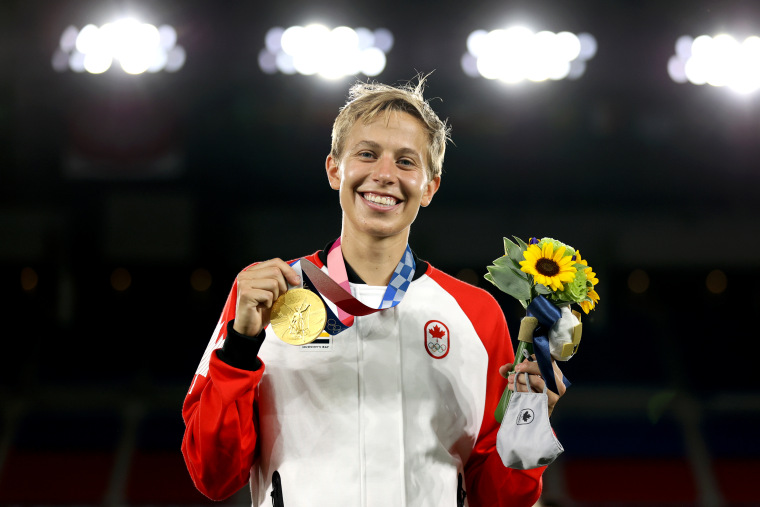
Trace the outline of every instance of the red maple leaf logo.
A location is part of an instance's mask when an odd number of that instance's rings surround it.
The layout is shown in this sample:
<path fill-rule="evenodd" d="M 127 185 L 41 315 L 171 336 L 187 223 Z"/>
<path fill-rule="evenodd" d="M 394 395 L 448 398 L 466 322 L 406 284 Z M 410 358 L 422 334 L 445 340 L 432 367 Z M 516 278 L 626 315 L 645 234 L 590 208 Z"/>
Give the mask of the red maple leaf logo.
<path fill-rule="evenodd" d="M 443 338 L 445 335 L 445 330 L 441 329 L 437 324 L 429 330 L 430 335 L 434 338 L 439 339 Z"/>

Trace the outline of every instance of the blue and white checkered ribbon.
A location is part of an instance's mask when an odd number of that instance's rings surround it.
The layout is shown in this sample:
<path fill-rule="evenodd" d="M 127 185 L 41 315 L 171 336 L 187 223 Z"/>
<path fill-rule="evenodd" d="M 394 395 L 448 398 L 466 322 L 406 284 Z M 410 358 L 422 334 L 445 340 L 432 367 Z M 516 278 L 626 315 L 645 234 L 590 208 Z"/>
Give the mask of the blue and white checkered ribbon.
<path fill-rule="evenodd" d="M 385 309 L 393 307 L 399 304 L 403 298 L 413 278 L 416 269 L 416 265 L 409 245 L 407 244 L 406 249 L 402 258 L 393 273 L 389 284 L 387 287 L 380 305 L 379 309 Z"/>

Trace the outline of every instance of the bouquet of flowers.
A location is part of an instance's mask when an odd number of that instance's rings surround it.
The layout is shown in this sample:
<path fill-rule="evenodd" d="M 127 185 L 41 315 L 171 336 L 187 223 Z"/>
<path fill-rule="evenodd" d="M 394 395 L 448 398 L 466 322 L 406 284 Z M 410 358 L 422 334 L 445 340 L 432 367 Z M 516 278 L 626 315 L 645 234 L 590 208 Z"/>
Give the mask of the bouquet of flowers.
<path fill-rule="evenodd" d="M 575 354 L 580 338 L 580 313 L 571 311 L 570 306 L 575 302 L 587 315 L 601 299 L 595 289 L 598 280 L 593 270 L 577 250 L 555 239 L 549 238 L 531 238 L 527 244 L 515 236 L 516 243 L 504 237 L 505 255 L 495 260 L 484 277 L 501 290 L 517 299 L 528 312 L 521 326 L 515 364 L 519 363 L 525 355 L 535 354 L 540 368 L 549 389 L 557 392 L 550 356 L 558 360 L 567 360 Z M 512 393 L 506 388 L 496 412 L 496 418 L 500 423 Z"/>

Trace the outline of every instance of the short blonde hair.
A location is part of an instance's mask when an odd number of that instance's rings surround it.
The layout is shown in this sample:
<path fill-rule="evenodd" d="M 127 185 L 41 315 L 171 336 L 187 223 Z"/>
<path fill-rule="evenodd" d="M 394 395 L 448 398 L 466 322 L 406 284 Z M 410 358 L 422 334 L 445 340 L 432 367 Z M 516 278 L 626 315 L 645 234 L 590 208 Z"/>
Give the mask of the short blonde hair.
<path fill-rule="evenodd" d="M 428 138 L 427 168 L 429 180 L 441 175 L 446 144 L 450 139 L 450 126 L 440 119 L 423 96 L 423 92 L 426 76 L 419 76 L 416 86 L 409 83 L 396 87 L 378 83 L 357 83 L 350 88 L 348 101 L 341 109 L 333 124 L 331 154 L 335 160 L 340 160 L 345 149 L 345 141 L 352 127 L 360 119 L 367 125 L 380 115 L 398 111 L 405 112 L 421 121 Z"/>

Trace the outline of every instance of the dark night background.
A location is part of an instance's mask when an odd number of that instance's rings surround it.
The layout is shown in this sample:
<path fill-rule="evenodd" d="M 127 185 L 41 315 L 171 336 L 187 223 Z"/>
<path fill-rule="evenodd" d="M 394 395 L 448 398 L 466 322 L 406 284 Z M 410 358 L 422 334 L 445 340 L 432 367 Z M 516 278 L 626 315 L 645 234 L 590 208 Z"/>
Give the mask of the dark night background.
<path fill-rule="evenodd" d="M 725 89 L 673 83 L 665 70 L 678 36 L 721 33 L 760 34 L 759 2 L 642 1 L 376 2 L 18 1 L 0 3 L 0 310 L 3 322 L 0 376 L 0 505 L 94 505 L 211 504 L 194 489 L 180 456 L 182 401 L 237 272 L 252 261 L 309 254 L 339 234 L 340 209 L 323 171 L 332 122 L 354 77 L 330 82 L 314 77 L 263 74 L 256 61 L 268 28 L 318 22 L 390 29 L 396 41 L 378 81 L 394 84 L 433 70 L 426 93 L 438 113 L 453 125 L 440 193 L 414 224 L 411 245 L 422 258 L 495 294 L 515 334 L 522 307 L 483 282 L 486 265 L 502 254 L 502 236 L 553 236 L 579 248 L 598 274 L 601 304 L 587 319 L 579 355 L 562 367 L 574 384 L 551 420 L 567 452 L 545 472 L 544 505 L 760 505 L 755 481 L 760 469 L 760 397 L 754 364 L 759 334 L 753 322 L 760 308 L 760 93 L 741 97 Z M 478 28 L 490 30 L 522 21 L 539 29 L 592 33 L 600 46 L 581 79 L 511 87 L 464 75 L 459 64 L 468 34 Z M 180 72 L 130 76 L 114 69 L 101 75 L 54 72 L 50 59 L 66 26 L 100 25 L 128 12 L 145 22 L 174 25 L 188 58 Z M 251 504 L 245 489 L 226 503 Z"/>

